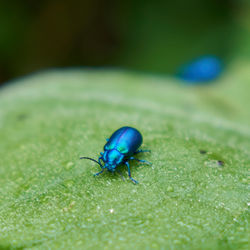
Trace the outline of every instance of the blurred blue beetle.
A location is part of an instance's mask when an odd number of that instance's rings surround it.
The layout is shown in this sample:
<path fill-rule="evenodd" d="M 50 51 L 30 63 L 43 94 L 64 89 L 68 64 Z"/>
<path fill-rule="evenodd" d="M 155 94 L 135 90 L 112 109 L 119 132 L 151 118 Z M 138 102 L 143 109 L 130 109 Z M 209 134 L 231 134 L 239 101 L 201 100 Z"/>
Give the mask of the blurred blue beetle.
<path fill-rule="evenodd" d="M 195 83 L 208 82 L 214 80 L 221 74 L 222 70 L 222 62 L 217 56 L 207 55 L 208 56 L 203 56 L 196 59 L 188 63 L 181 66 L 178 71 L 177 76 L 178 76 L 183 80 L 191 83 Z"/>

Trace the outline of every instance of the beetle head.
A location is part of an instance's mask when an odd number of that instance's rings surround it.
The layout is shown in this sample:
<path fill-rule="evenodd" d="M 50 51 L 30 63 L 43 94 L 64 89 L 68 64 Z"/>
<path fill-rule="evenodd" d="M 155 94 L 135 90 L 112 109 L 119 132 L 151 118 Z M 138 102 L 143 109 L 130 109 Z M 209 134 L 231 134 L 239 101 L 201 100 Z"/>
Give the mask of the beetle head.
<path fill-rule="evenodd" d="M 106 151 L 104 154 L 105 169 L 106 167 L 108 171 L 113 172 L 114 172 L 117 166 L 122 163 L 122 161 L 124 157 L 120 152 L 115 149 L 111 149 L 113 150 Z"/>

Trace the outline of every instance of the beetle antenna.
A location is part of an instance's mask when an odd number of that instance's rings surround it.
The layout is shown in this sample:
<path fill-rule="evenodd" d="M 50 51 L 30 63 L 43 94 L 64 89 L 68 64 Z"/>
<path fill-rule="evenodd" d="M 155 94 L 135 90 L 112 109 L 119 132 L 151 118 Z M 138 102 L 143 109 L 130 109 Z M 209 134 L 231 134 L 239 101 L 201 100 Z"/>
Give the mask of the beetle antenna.
<path fill-rule="evenodd" d="M 87 159 L 95 162 L 99 165 L 100 165 L 102 169 L 103 167 L 99 162 L 92 158 L 86 157 L 80 157 L 80 159 Z"/>

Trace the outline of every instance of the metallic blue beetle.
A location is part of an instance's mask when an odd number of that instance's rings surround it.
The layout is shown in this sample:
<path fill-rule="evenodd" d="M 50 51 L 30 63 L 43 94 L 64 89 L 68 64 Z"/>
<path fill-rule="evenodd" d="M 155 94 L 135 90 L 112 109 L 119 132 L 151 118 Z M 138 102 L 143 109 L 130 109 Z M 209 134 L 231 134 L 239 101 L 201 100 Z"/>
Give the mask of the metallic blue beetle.
<path fill-rule="evenodd" d="M 82 157 L 79 159 L 87 159 L 95 162 L 101 166 L 102 170 L 94 175 L 96 176 L 104 172 L 105 168 L 106 169 L 111 172 L 115 172 L 117 167 L 122 164 L 124 164 L 127 166 L 129 178 L 136 184 L 139 183 L 131 177 L 131 174 L 129 162 L 130 160 L 134 160 L 145 163 L 151 165 L 151 163 L 145 160 L 141 160 L 132 156 L 142 152 L 150 152 L 150 150 L 138 150 L 141 145 L 143 140 L 141 133 L 137 129 L 130 127 L 122 127 L 116 131 L 111 135 L 110 139 L 107 139 L 107 142 L 104 147 L 104 153 L 100 153 L 101 156 L 97 160 L 87 157 Z M 102 159 L 103 165 L 101 162 Z"/>

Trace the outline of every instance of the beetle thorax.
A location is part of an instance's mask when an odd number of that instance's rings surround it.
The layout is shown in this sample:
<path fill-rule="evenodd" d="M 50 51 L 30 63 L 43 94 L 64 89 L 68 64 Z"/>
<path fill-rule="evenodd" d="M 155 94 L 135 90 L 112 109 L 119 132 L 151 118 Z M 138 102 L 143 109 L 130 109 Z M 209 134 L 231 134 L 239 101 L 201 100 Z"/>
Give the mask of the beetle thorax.
<path fill-rule="evenodd" d="M 120 152 L 115 149 L 111 149 L 113 150 L 108 150 L 104 152 L 103 159 L 104 157 L 105 166 L 108 170 L 113 172 L 117 166 L 118 165 L 122 163 L 124 156 L 124 155 L 120 153 Z"/>

